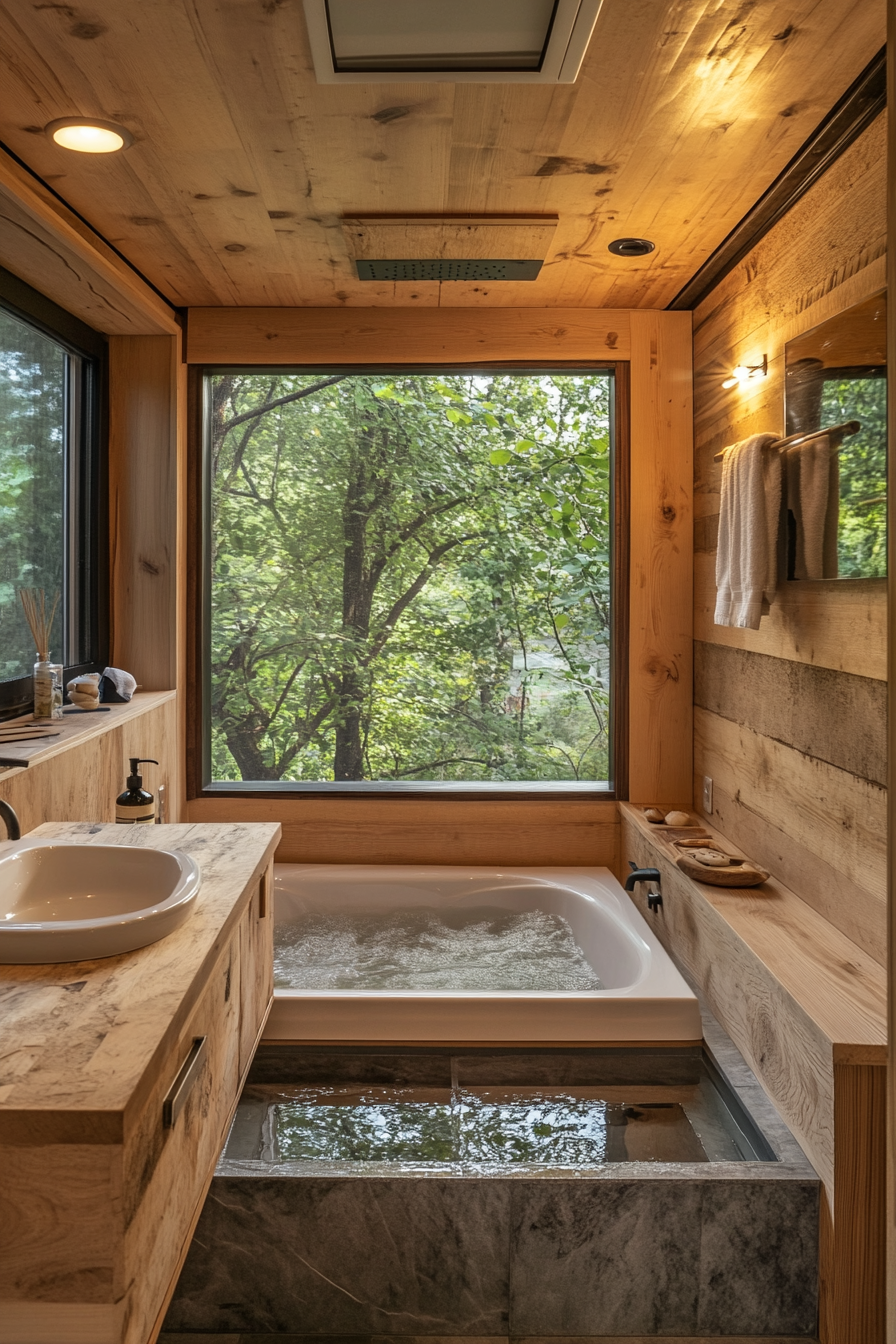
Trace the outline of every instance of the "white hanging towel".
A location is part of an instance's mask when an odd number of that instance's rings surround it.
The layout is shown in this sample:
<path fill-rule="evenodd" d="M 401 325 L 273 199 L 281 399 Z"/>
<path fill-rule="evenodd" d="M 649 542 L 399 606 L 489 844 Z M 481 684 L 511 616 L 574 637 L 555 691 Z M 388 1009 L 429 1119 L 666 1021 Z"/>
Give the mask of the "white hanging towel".
<path fill-rule="evenodd" d="M 839 475 L 839 454 L 828 434 L 787 451 L 785 468 L 787 504 L 796 522 L 796 547 L 794 577 L 798 579 L 818 579 L 838 577 Z"/>
<path fill-rule="evenodd" d="M 715 625 L 759 629 L 763 600 L 771 602 L 776 590 L 778 560 L 777 545 L 782 493 L 782 464 L 778 450 L 766 451 L 778 436 L 771 434 L 757 434 L 727 449 L 723 461 L 718 545 L 716 561 L 717 598 L 714 619 Z"/>

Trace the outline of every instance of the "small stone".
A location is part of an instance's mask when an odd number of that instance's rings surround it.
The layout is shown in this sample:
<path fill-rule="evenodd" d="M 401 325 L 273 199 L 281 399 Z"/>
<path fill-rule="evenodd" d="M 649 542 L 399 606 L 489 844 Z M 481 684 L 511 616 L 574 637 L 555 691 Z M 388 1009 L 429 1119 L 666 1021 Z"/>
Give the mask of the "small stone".
<path fill-rule="evenodd" d="M 694 851 L 691 856 L 703 865 L 714 867 L 728 867 L 730 864 L 730 857 L 720 851 L 709 849 L 703 849 L 698 851 Z"/>
<path fill-rule="evenodd" d="M 664 813 L 660 810 L 654 807 L 648 807 L 644 809 L 644 814 L 649 823 L 656 824 L 664 823 L 665 818 Z"/>
<path fill-rule="evenodd" d="M 673 810 L 666 814 L 665 819 L 665 824 L 669 826 L 678 827 L 685 827 L 691 825 L 691 820 L 689 814 L 683 811 Z"/>

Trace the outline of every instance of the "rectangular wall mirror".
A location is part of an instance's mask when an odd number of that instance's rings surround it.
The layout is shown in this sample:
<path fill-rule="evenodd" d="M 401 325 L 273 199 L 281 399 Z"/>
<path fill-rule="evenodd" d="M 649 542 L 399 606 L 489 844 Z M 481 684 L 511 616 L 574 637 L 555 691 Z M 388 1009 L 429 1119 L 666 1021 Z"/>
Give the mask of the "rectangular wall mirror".
<path fill-rule="evenodd" d="M 785 397 L 786 435 L 808 435 L 785 451 L 785 510 L 787 518 L 787 577 L 800 579 L 886 577 L 886 291 L 881 291 L 785 344 Z"/>

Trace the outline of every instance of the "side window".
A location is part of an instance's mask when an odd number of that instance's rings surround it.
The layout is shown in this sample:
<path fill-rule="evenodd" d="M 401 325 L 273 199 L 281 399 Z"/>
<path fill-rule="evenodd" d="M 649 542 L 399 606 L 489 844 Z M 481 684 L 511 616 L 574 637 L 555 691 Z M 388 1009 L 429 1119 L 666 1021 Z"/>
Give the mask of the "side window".
<path fill-rule="evenodd" d="M 102 590 L 105 572 L 101 550 L 102 520 L 98 402 L 100 360 L 17 311 L 0 304 L 0 717 L 28 710 L 35 650 L 18 595 L 21 588 L 43 589 L 49 605 L 58 592 L 60 600 L 51 638 L 51 658 L 64 664 L 68 674 L 94 666 L 102 659 Z M 101 339 L 84 330 L 96 350 Z"/>

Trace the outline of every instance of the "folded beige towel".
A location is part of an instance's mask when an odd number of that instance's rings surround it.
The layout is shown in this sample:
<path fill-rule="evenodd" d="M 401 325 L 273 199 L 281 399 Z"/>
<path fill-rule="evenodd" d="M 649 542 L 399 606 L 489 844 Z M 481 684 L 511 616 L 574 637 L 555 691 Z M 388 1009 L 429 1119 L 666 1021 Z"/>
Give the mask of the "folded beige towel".
<path fill-rule="evenodd" d="M 786 451 L 787 507 L 794 516 L 796 528 L 796 547 L 794 573 L 795 579 L 817 579 L 837 577 L 838 569 L 837 539 L 839 520 L 839 455 L 828 434 Z"/>
<path fill-rule="evenodd" d="M 727 449 L 723 458 L 718 547 L 716 561 L 717 598 L 714 619 L 716 625 L 758 629 L 764 600 L 770 602 L 774 596 L 777 580 L 777 544 L 782 492 L 782 466 L 779 451 L 765 451 L 777 436 L 773 434 L 758 434 Z"/>

